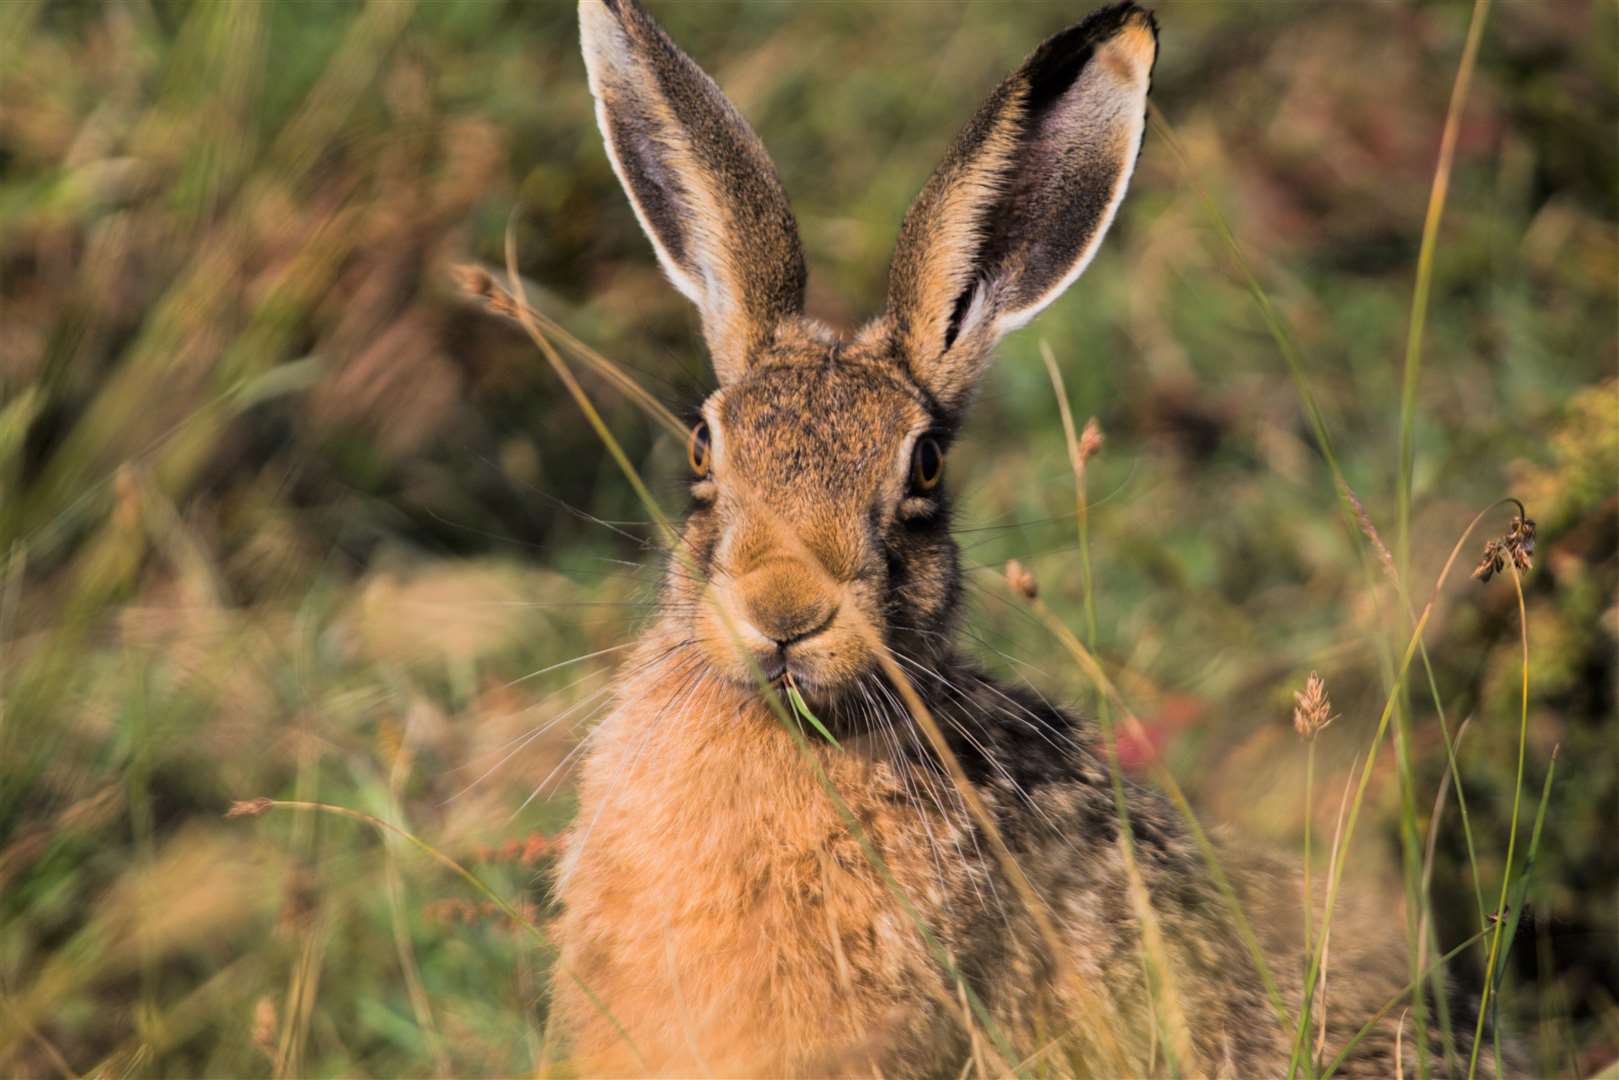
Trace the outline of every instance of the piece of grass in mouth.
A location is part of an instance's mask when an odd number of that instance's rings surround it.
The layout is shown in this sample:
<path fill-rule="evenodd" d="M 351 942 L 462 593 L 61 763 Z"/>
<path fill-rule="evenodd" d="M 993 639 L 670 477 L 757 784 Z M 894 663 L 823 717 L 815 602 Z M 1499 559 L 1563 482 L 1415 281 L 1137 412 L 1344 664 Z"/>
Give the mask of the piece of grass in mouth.
<path fill-rule="evenodd" d="M 814 729 L 836 748 L 841 749 L 841 745 L 836 738 L 808 707 L 790 675 L 785 686 L 786 696 L 795 713 L 810 724 Z"/>

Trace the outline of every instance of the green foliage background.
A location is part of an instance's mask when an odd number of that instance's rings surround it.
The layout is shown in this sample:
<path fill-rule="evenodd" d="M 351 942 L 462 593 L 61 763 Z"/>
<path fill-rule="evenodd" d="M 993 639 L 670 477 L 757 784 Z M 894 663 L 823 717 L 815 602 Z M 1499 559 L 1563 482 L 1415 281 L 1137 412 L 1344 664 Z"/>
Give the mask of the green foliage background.
<path fill-rule="evenodd" d="M 678 411 L 697 403 L 708 380 L 694 316 L 660 277 L 595 135 L 571 6 L 558 0 L 346 3 L 6 2 L 0 17 L 0 1072 L 180 1075 L 510 1074 L 536 1069 L 544 1042 L 546 957 L 440 867 L 358 824 L 290 813 L 224 821 L 232 800 L 265 796 L 336 802 L 406 826 L 544 918 L 550 838 L 570 816 L 565 757 L 605 701 L 613 654 L 648 608 L 656 578 L 645 514 L 525 337 L 458 295 L 449 271 L 459 261 L 499 263 L 508 220 L 535 304 L 613 358 Z M 1306 814 L 1329 836 L 1347 768 L 1366 747 L 1387 689 L 1378 650 L 1403 623 L 1385 577 L 1345 522 L 1285 366 L 1209 213 L 1223 214 L 1296 341 L 1343 467 L 1380 533 L 1393 540 L 1401 375 L 1419 235 L 1469 3 L 1164 2 L 1154 99 L 1187 152 L 1186 166 L 1151 136 L 1120 221 L 1081 283 L 1003 350 L 951 473 L 962 494 L 974 633 L 992 665 L 1086 708 L 1092 690 L 1047 634 L 1010 602 L 996 569 L 1011 556 L 1032 567 L 1049 602 L 1081 626 L 1071 478 L 1039 342 L 1059 357 L 1077 414 L 1098 416 L 1109 440 L 1090 472 L 1099 653 L 1155 740 L 1208 819 L 1267 844 L 1296 846 Z M 1538 567 L 1528 578 L 1531 793 L 1560 745 L 1559 771 L 1503 1008 L 1549 1072 L 1602 1068 L 1619 1050 L 1619 764 L 1614 751 L 1619 429 L 1616 335 L 1619 25 L 1613 3 L 1547 0 L 1491 9 L 1439 243 L 1414 432 L 1413 593 L 1422 598 L 1470 516 L 1504 493 L 1520 496 L 1540 523 Z M 1040 38 L 1084 14 L 1072 5 L 831 2 L 657 4 L 657 14 L 760 130 L 795 201 L 812 268 L 811 311 L 851 325 L 880 308 L 888 253 L 905 207 L 974 105 Z M 1443 590 L 1427 638 L 1450 723 L 1471 720 L 1460 761 L 1488 896 L 1500 880 L 1517 745 L 1519 625 L 1510 586 L 1456 579 Z M 1397 776 L 1385 753 L 1350 878 L 1400 912 Z M 589 384 L 613 428 L 676 507 L 682 449 L 603 383 Z M 1446 943 L 1478 928 L 1460 829 L 1441 821 L 1433 899 Z M 1290 695 L 1317 669 L 1342 716 L 1322 737 L 1315 805 L 1306 806 Z M 1425 691 L 1413 694 L 1410 724 L 1423 828 L 1445 760 Z"/>

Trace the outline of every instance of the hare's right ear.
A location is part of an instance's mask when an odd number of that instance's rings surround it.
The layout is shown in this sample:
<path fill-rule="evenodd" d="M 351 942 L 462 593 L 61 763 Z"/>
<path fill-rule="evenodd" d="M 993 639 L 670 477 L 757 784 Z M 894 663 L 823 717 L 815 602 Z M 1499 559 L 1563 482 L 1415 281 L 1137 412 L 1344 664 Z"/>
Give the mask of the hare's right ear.
<path fill-rule="evenodd" d="M 741 374 L 783 319 L 801 312 L 806 279 L 802 248 L 783 188 L 759 140 L 712 80 L 667 37 L 635 0 L 581 0 L 579 9 L 583 52 L 600 126 L 613 167 L 670 280 L 699 308 L 715 371 L 722 386 Z"/>
<path fill-rule="evenodd" d="M 1156 24 L 1149 13 L 1129 1 L 1103 9 L 1047 40 L 994 92 L 960 135 L 905 217 L 890 273 L 888 326 L 898 358 L 948 415 L 962 411 L 999 337 L 1025 323 L 1066 289 L 1090 261 L 1122 200 L 1143 141 L 1148 84 L 1156 56 Z"/>

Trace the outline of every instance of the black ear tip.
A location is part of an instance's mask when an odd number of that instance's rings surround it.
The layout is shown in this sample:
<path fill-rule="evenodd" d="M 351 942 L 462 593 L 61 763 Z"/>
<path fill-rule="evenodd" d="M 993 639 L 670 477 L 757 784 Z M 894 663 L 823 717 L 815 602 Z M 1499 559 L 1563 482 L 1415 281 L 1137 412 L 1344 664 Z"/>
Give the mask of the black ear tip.
<path fill-rule="evenodd" d="M 1156 40 L 1158 33 L 1158 24 L 1154 12 L 1131 0 L 1122 1 L 1102 8 L 1090 14 L 1072 29 L 1078 38 L 1095 45 L 1107 40 L 1131 25 L 1146 27 Z"/>
<path fill-rule="evenodd" d="M 1154 54 L 1159 31 L 1153 12 L 1130 0 L 1123 1 L 1094 11 L 1078 23 L 1050 37 L 1035 50 L 1022 70 L 1030 85 L 1029 105 L 1037 110 L 1067 91 L 1099 47 L 1133 28 L 1146 29 L 1151 36 Z"/>

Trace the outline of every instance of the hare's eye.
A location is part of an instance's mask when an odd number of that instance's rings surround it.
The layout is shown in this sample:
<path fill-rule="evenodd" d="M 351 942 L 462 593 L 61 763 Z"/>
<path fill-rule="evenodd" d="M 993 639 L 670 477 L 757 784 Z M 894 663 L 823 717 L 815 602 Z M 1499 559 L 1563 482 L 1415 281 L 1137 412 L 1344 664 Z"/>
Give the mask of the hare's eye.
<path fill-rule="evenodd" d="M 692 429 L 688 444 L 688 461 L 694 475 L 699 479 L 707 478 L 711 464 L 711 445 L 709 429 L 706 421 L 700 421 Z"/>
<path fill-rule="evenodd" d="M 941 478 L 944 459 L 943 451 L 936 440 L 928 436 L 924 436 L 917 442 L 913 452 L 912 479 L 914 488 L 919 491 L 929 491 L 937 486 Z"/>

